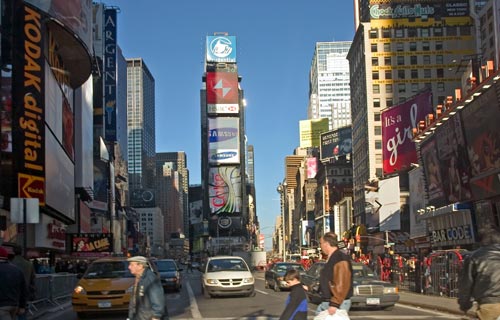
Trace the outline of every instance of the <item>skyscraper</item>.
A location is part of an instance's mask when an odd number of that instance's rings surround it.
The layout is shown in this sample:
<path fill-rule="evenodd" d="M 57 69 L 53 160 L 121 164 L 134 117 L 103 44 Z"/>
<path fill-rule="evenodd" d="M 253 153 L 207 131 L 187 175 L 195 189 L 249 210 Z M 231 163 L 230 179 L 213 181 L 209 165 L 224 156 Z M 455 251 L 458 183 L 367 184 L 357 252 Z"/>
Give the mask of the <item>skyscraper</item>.
<path fill-rule="evenodd" d="M 310 85 L 308 115 L 308 119 L 329 118 L 329 130 L 337 129 L 351 124 L 349 70 L 349 62 L 346 57 L 351 45 L 351 41 L 343 41 L 339 42 L 317 42 L 310 71 Z"/>
<path fill-rule="evenodd" d="M 128 159 L 130 203 L 132 207 L 155 207 L 155 201 L 154 195 L 155 181 L 155 81 L 151 73 L 142 58 L 135 58 L 131 59 L 127 59 L 127 110 L 128 122 L 127 126 L 128 144 Z"/>

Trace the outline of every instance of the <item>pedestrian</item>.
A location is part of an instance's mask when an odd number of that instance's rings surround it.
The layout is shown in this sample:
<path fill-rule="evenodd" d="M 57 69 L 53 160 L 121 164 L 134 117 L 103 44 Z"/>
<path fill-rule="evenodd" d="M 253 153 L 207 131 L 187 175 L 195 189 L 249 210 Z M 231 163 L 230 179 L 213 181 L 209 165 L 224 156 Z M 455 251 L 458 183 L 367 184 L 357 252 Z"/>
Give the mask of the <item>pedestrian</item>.
<path fill-rule="evenodd" d="M 192 261 L 190 258 L 187 262 L 187 273 L 191 273 L 193 272 L 192 265 Z"/>
<path fill-rule="evenodd" d="M 466 257 L 459 275 L 458 302 L 462 311 L 467 312 L 472 306 L 474 300 L 478 303 L 477 315 L 480 320 L 497 320 L 500 316 L 500 228 L 489 225 L 479 230 L 479 234 L 481 247 L 472 253 L 470 256 Z"/>
<path fill-rule="evenodd" d="M 279 319 L 280 320 L 307 320 L 307 314 L 308 308 L 307 297 L 305 291 L 301 283 L 301 279 L 299 271 L 295 269 L 288 269 L 284 277 L 285 282 L 288 284 L 290 291 L 285 303 L 286 305 L 284 310 Z"/>
<path fill-rule="evenodd" d="M 350 299 L 353 294 L 353 286 L 351 258 L 340 250 L 338 244 L 338 236 L 332 232 L 326 232 L 320 239 L 320 246 L 323 254 L 327 255 L 327 261 L 320 273 L 319 284 L 319 290 L 321 295 L 322 301 L 318 306 L 316 310 L 316 315 L 325 310 L 332 316 L 339 308 L 349 312 L 351 305 Z"/>
<path fill-rule="evenodd" d="M 137 256 L 126 259 L 130 262 L 128 268 L 135 277 L 135 281 L 129 305 L 129 320 L 167 320 L 168 316 L 165 301 L 164 292 L 158 275 L 153 272 L 149 263 L 148 259 L 142 256 Z"/>
<path fill-rule="evenodd" d="M 24 314 L 26 307 L 26 288 L 24 276 L 20 269 L 8 261 L 8 253 L 6 249 L 0 246 L 0 320 L 14 320 L 18 314 Z"/>
<path fill-rule="evenodd" d="M 10 263 L 16 266 L 21 270 L 23 274 L 25 279 L 27 300 L 30 301 L 34 300 L 36 291 L 35 284 L 35 277 L 36 279 L 34 268 L 32 264 L 21 255 L 22 252 L 21 247 L 17 245 L 13 247 L 14 256 Z M 26 320 L 26 313 L 22 314 L 18 315 L 17 320 Z"/>

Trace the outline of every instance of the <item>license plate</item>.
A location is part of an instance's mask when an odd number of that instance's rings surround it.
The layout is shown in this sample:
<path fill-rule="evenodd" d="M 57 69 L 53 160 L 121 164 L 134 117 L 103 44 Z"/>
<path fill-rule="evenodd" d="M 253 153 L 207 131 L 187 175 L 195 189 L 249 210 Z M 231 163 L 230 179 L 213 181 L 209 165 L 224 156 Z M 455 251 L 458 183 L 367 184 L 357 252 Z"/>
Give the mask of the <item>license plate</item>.
<path fill-rule="evenodd" d="M 102 302 L 98 302 L 98 307 L 101 308 L 110 308 L 111 306 L 111 302 L 107 301 L 100 301 Z"/>
<path fill-rule="evenodd" d="M 378 298 L 367 298 L 366 303 L 368 305 L 379 305 L 380 303 L 380 299 Z"/>

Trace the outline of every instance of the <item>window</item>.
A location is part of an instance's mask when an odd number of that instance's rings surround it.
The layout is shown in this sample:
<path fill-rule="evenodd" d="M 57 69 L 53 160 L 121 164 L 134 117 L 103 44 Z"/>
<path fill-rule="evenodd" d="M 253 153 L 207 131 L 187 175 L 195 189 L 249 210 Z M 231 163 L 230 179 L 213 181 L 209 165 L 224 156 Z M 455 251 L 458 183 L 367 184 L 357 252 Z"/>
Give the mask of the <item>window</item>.
<path fill-rule="evenodd" d="M 447 35 L 450 36 L 455 36 L 457 35 L 457 31 L 458 31 L 456 26 L 447 26 L 446 29 Z"/>
<path fill-rule="evenodd" d="M 383 29 L 382 32 L 382 38 L 391 38 L 391 30 L 389 29 Z"/>
<path fill-rule="evenodd" d="M 372 57 L 372 66 L 376 66 L 380 65 L 378 63 L 378 57 Z"/>
<path fill-rule="evenodd" d="M 392 64 L 391 57 L 384 57 L 384 65 L 386 66 L 390 66 Z"/>
<path fill-rule="evenodd" d="M 461 26 L 459 27 L 460 31 L 460 35 L 464 36 L 465 35 L 471 35 L 471 27 L 469 26 Z"/>
<path fill-rule="evenodd" d="M 431 69 L 424 69 L 424 78 L 431 78 Z"/>
<path fill-rule="evenodd" d="M 436 64 L 443 64 L 443 55 L 436 55 Z"/>
<path fill-rule="evenodd" d="M 373 107 L 376 108 L 380 108 L 380 99 L 378 98 L 374 98 L 373 101 Z"/>
<path fill-rule="evenodd" d="M 378 80 L 379 78 L 379 72 L 377 71 L 373 71 L 372 74 L 372 79 L 374 80 Z"/>
<path fill-rule="evenodd" d="M 381 118 L 380 113 L 374 113 L 374 121 L 380 121 Z"/>
<path fill-rule="evenodd" d="M 392 93 L 393 91 L 393 89 L 392 84 L 386 84 L 385 87 L 385 92 L 388 93 Z"/>
<path fill-rule="evenodd" d="M 386 107 L 390 107 L 393 106 L 393 100 L 391 98 L 387 98 L 389 99 L 386 99 Z M 392 86 L 391 88 L 391 93 L 392 91 Z"/>
<path fill-rule="evenodd" d="M 440 27 L 435 27 L 434 30 L 434 36 L 442 36 L 443 34 L 443 29 Z"/>
<path fill-rule="evenodd" d="M 391 51 L 391 47 L 390 45 L 392 44 L 388 43 L 384 43 L 383 46 L 383 51 L 385 52 L 389 52 Z"/>
<path fill-rule="evenodd" d="M 408 36 L 409 37 L 416 37 L 418 36 L 417 29 L 415 28 L 409 28 L 408 30 L 407 28 Z"/>
<path fill-rule="evenodd" d="M 421 31 L 421 37 L 429 37 L 429 29 L 427 28 L 422 28 Z"/>
<path fill-rule="evenodd" d="M 395 32 L 395 37 L 398 38 L 403 38 L 404 36 L 404 30 L 402 29 L 396 29 Z"/>
<path fill-rule="evenodd" d="M 380 93 L 380 88 L 379 84 L 374 84 L 373 87 L 373 93 L 377 93 L 376 94 Z"/>
<path fill-rule="evenodd" d="M 398 79 L 405 79 L 405 70 L 403 69 L 399 69 L 398 71 L 397 69 L 398 75 Z"/>
<path fill-rule="evenodd" d="M 436 41 L 435 44 L 436 50 L 441 51 L 439 50 L 443 50 L 443 42 L 441 41 Z"/>
<path fill-rule="evenodd" d="M 376 43 L 372 43 L 371 46 L 371 52 L 378 52 L 378 48 Z"/>
<path fill-rule="evenodd" d="M 423 58 L 423 64 L 426 65 L 431 63 L 431 60 L 429 55 L 424 55 Z"/>
<path fill-rule="evenodd" d="M 418 60 L 417 61 L 417 56 L 410 56 L 410 64 L 412 65 L 416 65 Z"/>
<path fill-rule="evenodd" d="M 374 134 L 377 135 L 381 135 L 382 133 L 381 126 L 375 126 L 374 129 Z"/>
<path fill-rule="evenodd" d="M 390 70 L 385 70 L 385 79 L 392 79 L 392 71 Z"/>
<path fill-rule="evenodd" d="M 411 72 L 411 78 L 413 79 L 417 79 L 418 77 L 418 69 L 412 69 Z"/>
<path fill-rule="evenodd" d="M 405 93 L 405 84 L 403 83 L 399 83 L 398 86 L 398 93 Z"/>
<path fill-rule="evenodd" d="M 430 49 L 430 45 L 428 41 L 424 41 L 423 43 L 422 41 L 422 50 L 425 51 L 429 51 Z"/>
<path fill-rule="evenodd" d="M 375 139 L 375 149 L 377 150 L 381 150 L 382 148 L 382 141 L 377 139 L 376 141 Z"/>
<path fill-rule="evenodd" d="M 404 51 L 404 43 L 400 42 L 399 41 L 396 45 L 396 51 L 400 52 Z"/>
<path fill-rule="evenodd" d="M 438 82 L 437 85 L 437 90 L 440 92 L 444 92 L 445 90 L 445 86 L 444 82 Z"/>
<path fill-rule="evenodd" d="M 378 31 L 377 29 L 373 29 L 369 31 L 369 35 L 370 39 L 374 39 L 378 38 Z"/>
<path fill-rule="evenodd" d="M 404 56 L 397 56 L 397 65 L 402 65 L 406 64 L 404 62 Z"/>
<path fill-rule="evenodd" d="M 411 91 L 414 93 L 418 92 L 418 83 L 411 83 Z"/>
<path fill-rule="evenodd" d="M 437 74 L 437 78 L 444 78 L 444 69 L 440 68 L 438 69 L 436 69 Z"/>
<path fill-rule="evenodd" d="M 416 51 L 417 49 L 417 43 L 415 42 L 410 42 L 410 51 Z"/>

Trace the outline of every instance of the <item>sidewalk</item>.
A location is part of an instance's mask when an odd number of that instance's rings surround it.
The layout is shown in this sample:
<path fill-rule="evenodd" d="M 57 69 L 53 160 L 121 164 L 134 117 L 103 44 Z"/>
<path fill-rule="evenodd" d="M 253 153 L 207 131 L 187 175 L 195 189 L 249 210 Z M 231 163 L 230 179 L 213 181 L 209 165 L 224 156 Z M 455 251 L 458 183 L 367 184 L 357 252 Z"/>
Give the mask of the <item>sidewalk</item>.
<path fill-rule="evenodd" d="M 452 314 L 463 315 L 465 316 L 464 312 L 460 310 L 458 303 L 456 298 L 452 298 L 433 295 L 427 295 L 406 291 L 399 291 L 400 299 L 398 303 L 427 309 L 431 309 L 439 311 L 451 313 Z M 476 304 L 470 309 L 467 314 L 468 317 L 475 317 Z"/>

